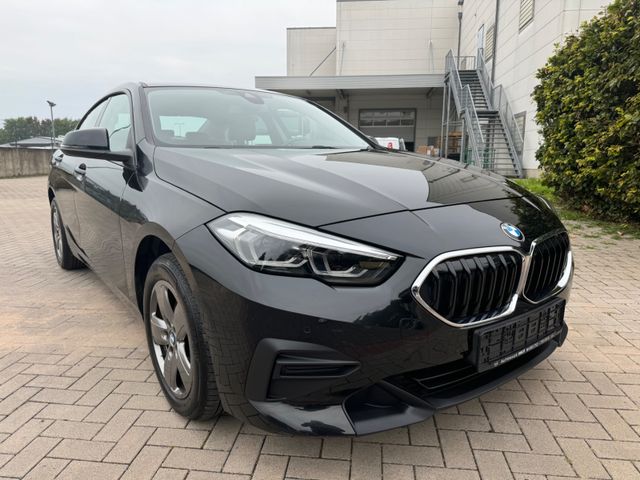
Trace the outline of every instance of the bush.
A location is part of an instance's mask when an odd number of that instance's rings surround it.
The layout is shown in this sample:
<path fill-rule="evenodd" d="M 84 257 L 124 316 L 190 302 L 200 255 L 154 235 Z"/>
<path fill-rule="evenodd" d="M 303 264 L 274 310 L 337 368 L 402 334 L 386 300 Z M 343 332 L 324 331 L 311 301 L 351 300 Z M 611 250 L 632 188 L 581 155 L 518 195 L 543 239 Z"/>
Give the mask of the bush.
<path fill-rule="evenodd" d="M 535 88 L 533 97 L 537 105 L 537 121 L 541 129 L 543 141 L 536 155 L 543 170 L 543 180 L 555 189 L 559 196 L 581 208 L 606 217 L 640 219 L 640 0 L 617 0 L 609 6 L 605 14 L 583 25 L 577 35 L 569 36 L 537 74 L 540 84 Z"/>

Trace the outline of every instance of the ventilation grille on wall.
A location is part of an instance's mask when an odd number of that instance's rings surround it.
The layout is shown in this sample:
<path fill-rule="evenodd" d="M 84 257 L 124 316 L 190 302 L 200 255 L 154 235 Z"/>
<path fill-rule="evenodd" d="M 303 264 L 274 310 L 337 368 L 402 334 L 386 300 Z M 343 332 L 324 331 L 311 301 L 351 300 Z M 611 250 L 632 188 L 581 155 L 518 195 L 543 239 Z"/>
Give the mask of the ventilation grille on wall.
<path fill-rule="evenodd" d="M 527 25 L 533 21 L 535 8 L 534 4 L 534 0 L 520 0 L 519 30 L 524 29 Z"/>
<path fill-rule="evenodd" d="M 488 29 L 485 41 L 485 50 L 484 48 L 485 56 L 485 61 L 489 61 L 493 57 L 495 41 L 495 25 L 491 25 Z"/>

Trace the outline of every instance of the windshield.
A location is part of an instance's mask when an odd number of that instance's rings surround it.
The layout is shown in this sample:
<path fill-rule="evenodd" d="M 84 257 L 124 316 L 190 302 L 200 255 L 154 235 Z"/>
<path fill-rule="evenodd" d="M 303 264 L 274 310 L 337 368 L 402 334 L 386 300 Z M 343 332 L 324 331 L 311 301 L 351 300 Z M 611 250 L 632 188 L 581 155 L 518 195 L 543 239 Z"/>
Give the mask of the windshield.
<path fill-rule="evenodd" d="M 146 89 L 154 136 L 163 144 L 184 147 L 221 148 L 364 148 L 370 147 L 362 138 L 323 110 L 304 100 L 279 94 L 221 88 L 195 87 L 154 87 Z"/>

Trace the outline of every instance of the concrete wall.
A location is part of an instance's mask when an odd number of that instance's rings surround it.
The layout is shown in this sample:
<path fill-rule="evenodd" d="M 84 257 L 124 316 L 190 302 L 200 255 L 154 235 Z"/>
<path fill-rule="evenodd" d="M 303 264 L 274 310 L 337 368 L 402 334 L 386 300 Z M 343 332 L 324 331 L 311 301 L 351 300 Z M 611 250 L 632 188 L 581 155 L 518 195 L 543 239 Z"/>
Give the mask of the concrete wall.
<path fill-rule="evenodd" d="M 4 178 L 24 176 L 45 175 L 49 173 L 50 163 L 52 152 L 48 149 L 3 148 L 0 148 L 0 178 Z"/>
<path fill-rule="evenodd" d="M 520 31 L 519 26 L 520 1 L 512 0 L 501 0 L 496 51 L 496 69 L 495 84 L 504 86 L 514 114 L 526 111 L 524 156 L 523 161 L 527 175 L 537 172 L 538 164 L 534 157 L 540 141 L 535 120 L 535 105 L 531 97 L 537 81 L 535 77 L 536 71 L 545 64 L 547 60 L 553 53 L 555 44 L 561 42 L 566 35 L 576 32 L 581 23 L 595 17 L 610 0 L 534 0 L 535 9 L 533 21 Z M 490 26 L 494 24 L 496 0 L 474 0 L 464 2 L 462 29 L 461 55 L 475 55 L 477 47 L 477 31 L 484 25 L 485 36 Z M 488 68 L 492 66 L 489 61 Z"/>
<path fill-rule="evenodd" d="M 444 71 L 444 59 L 447 52 L 457 41 L 457 0 L 442 0 L 346 1 L 337 1 L 337 41 L 336 74 L 341 75 L 365 75 L 438 73 Z"/>
<path fill-rule="evenodd" d="M 336 27 L 323 27 L 321 28 L 291 28 L 287 29 L 287 76 L 308 76 L 322 63 L 322 65 L 315 71 L 314 76 L 331 76 L 335 75 L 336 57 L 335 46 L 336 48 Z"/>

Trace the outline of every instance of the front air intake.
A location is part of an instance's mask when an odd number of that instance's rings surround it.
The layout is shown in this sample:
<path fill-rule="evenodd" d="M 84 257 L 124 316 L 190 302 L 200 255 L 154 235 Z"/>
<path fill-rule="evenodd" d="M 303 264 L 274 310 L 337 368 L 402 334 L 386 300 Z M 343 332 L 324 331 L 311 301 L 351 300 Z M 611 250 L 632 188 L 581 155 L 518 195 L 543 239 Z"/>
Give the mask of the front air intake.
<path fill-rule="evenodd" d="M 345 361 L 306 357 L 293 355 L 282 354 L 277 357 L 274 368 L 273 378 L 332 378 L 348 376 L 360 367 L 358 362 Z"/>
<path fill-rule="evenodd" d="M 307 393 L 329 387 L 338 383 L 345 382 L 347 377 L 359 369 L 360 364 L 356 361 L 314 357 L 290 353 L 280 353 L 275 360 L 267 395 L 268 399 L 291 398 L 299 397 Z"/>

